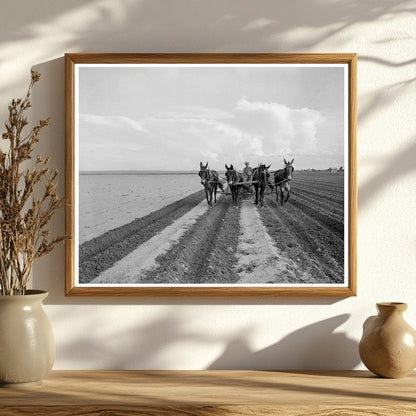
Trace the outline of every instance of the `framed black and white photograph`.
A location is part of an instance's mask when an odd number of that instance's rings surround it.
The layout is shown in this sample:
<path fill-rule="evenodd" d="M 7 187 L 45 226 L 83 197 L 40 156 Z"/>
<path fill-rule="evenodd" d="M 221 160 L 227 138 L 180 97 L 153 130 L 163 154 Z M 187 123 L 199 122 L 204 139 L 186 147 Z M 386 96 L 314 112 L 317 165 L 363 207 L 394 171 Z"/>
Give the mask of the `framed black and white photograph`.
<path fill-rule="evenodd" d="M 66 295 L 199 296 L 352 296 L 356 294 L 356 192 L 355 139 L 356 117 L 356 54 L 66 54 L 66 233 L 70 238 L 66 244 Z"/>

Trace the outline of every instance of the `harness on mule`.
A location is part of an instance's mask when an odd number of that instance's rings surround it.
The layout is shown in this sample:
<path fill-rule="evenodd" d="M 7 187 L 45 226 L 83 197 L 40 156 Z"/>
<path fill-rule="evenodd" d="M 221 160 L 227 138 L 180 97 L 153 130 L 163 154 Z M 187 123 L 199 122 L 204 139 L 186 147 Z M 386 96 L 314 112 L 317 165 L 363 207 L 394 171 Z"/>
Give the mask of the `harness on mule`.
<path fill-rule="evenodd" d="M 286 178 L 281 181 L 277 183 L 272 184 L 275 186 L 279 185 L 284 182 L 290 182 L 290 179 Z"/>
<path fill-rule="evenodd" d="M 220 176 L 218 181 L 214 180 L 208 182 L 211 184 L 223 184 L 225 181 L 226 183 L 226 178 L 224 178 Z M 235 185 L 250 185 L 255 184 L 260 182 L 256 180 L 252 181 L 248 181 L 235 183 L 237 184 Z M 269 182 L 271 185 L 276 186 L 281 184 L 285 182 L 290 182 L 291 180 L 287 178 L 286 178 L 281 181 L 276 183 L 273 183 Z"/>

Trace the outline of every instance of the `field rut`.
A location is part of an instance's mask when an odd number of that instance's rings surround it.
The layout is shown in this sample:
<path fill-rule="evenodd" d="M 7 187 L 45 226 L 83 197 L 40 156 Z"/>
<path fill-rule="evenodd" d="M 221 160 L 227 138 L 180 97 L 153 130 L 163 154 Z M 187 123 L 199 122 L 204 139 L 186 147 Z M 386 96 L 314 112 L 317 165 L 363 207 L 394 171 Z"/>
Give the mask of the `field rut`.
<path fill-rule="evenodd" d="M 205 198 L 205 192 L 201 190 L 173 203 L 150 214 L 115 229 L 111 230 L 100 236 L 84 243 L 79 248 L 79 283 L 89 283 L 101 273 L 111 267 L 118 261 L 129 254 L 139 246 L 161 231 L 194 207 Z"/>
<path fill-rule="evenodd" d="M 343 283 L 343 241 L 337 232 L 330 231 L 327 227 L 323 227 L 319 220 L 311 216 L 307 206 L 296 206 L 293 201 L 282 207 L 267 197 L 264 208 L 260 210 L 261 217 L 269 233 L 279 248 L 289 258 L 298 265 L 300 272 L 311 277 L 308 283 Z M 304 281 L 300 273 L 299 276 L 300 282 Z"/>
<path fill-rule="evenodd" d="M 166 254 L 159 256 L 156 260 L 159 265 L 156 269 L 147 273 L 142 283 L 192 284 L 231 283 L 238 281 L 238 276 L 233 268 L 236 261 L 235 255 L 239 230 L 239 208 L 231 204 L 229 199 L 222 195 L 214 206 L 207 211 L 205 215 L 198 219 L 192 228 L 186 232 Z"/>

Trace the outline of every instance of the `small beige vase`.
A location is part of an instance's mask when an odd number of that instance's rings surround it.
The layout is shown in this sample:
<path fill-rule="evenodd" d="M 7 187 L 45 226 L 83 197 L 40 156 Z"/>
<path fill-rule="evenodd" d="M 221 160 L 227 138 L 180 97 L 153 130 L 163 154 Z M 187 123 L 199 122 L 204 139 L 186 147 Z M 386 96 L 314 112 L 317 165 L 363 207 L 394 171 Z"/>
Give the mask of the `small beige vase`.
<path fill-rule="evenodd" d="M 403 319 L 403 313 L 407 308 L 407 304 L 403 303 L 377 303 L 378 315 L 369 317 L 364 323 L 363 328 L 363 335 L 359 345 L 359 351 L 361 359 L 368 369 L 377 375 L 390 378 L 400 378 L 405 376 L 413 370 L 416 366 L 416 331 Z"/>
<path fill-rule="evenodd" d="M 55 357 L 55 346 L 51 324 L 43 308 L 42 301 L 47 297 L 48 293 L 44 291 L 34 290 L 28 290 L 25 295 L 0 296 L 0 387 L 28 386 L 40 384 L 42 379 L 46 377 L 53 365 Z"/>

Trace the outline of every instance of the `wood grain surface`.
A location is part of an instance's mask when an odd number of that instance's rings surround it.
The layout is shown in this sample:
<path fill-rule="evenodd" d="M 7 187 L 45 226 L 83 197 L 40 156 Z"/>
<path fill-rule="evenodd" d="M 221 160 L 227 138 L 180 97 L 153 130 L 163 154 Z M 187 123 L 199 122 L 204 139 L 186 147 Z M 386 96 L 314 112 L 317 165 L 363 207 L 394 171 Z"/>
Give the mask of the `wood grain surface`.
<path fill-rule="evenodd" d="M 402 379 L 388 379 L 378 378 L 365 371 L 317 371 L 295 372 L 269 371 L 54 371 L 39 387 L 0 389 L 0 415 L 166 415 L 193 415 L 197 416 L 216 415 L 289 415 L 349 415 L 416 415 L 416 373 Z"/>

